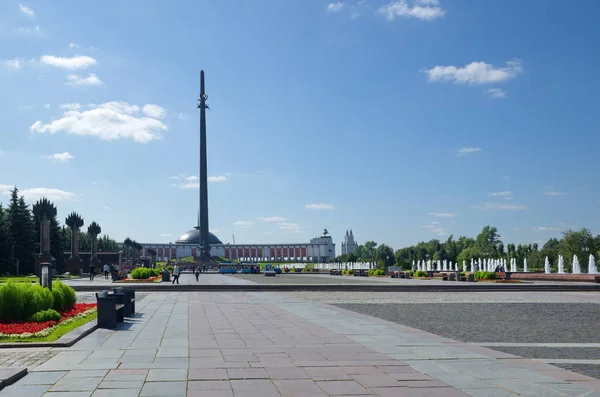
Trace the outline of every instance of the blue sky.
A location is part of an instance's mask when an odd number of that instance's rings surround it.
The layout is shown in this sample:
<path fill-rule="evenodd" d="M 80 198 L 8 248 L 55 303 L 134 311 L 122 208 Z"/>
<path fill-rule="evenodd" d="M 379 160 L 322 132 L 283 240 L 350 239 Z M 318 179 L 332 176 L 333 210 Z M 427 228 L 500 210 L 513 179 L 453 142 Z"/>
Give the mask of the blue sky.
<path fill-rule="evenodd" d="M 0 200 L 7 202 L 6 189 L 16 183 L 31 203 L 42 194 L 54 199 L 61 217 L 74 210 L 119 241 L 128 236 L 141 242 L 169 242 L 196 224 L 198 203 L 197 187 L 199 127 L 197 104 L 200 68 L 205 70 L 210 109 L 208 113 L 210 228 L 225 242 L 251 243 L 306 242 L 328 227 L 339 247 L 346 228 L 353 228 L 359 244 L 371 239 L 397 248 L 450 234 L 475 236 L 486 223 L 497 226 L 506 243 L 542 242 L 568 228 L 588 227 L 598 233 L 600 190 L 597 174 L 599 89 L 597 40 L 600 28 L 596 22 L 600 3 L 590 0 L 567 4 L 563 0 L 497 1 L 435 0 L 373 0 L 334 2 L 316 0 L 200 1 L 120 1 L 86 2 L 29 0 L 0 2 L 0 134 Z"/>

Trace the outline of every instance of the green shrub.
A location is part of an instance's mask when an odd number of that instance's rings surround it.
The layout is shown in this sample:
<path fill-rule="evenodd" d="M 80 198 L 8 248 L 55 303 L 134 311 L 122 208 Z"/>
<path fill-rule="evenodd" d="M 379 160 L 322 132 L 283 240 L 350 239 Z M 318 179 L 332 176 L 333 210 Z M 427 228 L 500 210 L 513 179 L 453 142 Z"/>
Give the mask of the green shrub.
<path fill-rule="evenodd" d="M 52 284 L 52 294 L 54 298 L 53 308 L 57 311 L 63 311 L 64 309 L 72 307 L 76 302 L 76 295 L 74 289 L 66 285 L 59 281 L 54 281 Z"/>
<path fill-rule="evenodd" d="M 54 321 L 58 322 L 61 318 L 61 316 L 56 310 L 52 309 L 47 309 L 49 310 L 40 311 L 36 313 L 35 313 L 29 317 L 28 321 L 35 322 L 39 322 Z"/>
<path fill-rule="evenodd" d="M 140 272 L 140 278 L 143 279 L 147 279 L 149 278 L 149 274 L 148 269 L 142 268 Z"/>
<path fill-rule="evenodd" d="M 386 275 L 386 272 L 385 271 L 381 269 L 376 269 L 378 270 L 375 270 L 373 274 L 376 276 L 381 276 Z"/>
<path fill-rule="evenodd" d="M 53 305 L 53 294 L 47 289 L 42 287 L 38 284 L 8 282 L 8 283 L 0 285 L 0 321 L 24 321 L 36 312 L 51 309 Z"/>
<path fill-rule="evenodd" d="M 496 277 L 495 272 L 482 271 L 479 271 L 475 272 L 475 279 L 478 280 L 495 280 Z"/>
<path fill-rule="evenodd" d="M 411 270 L 405 270 L 404 272 L 405 274 L 411 276 L 412 278 L 413 274 L 413 271 Z"/>
<path fill-rule="evenodd" d="M 166 267 L 167 271 L 172 272 L 173 270 L 173 266 L 168 266 Z"/>
<path fill-rule="evenodd" d="M 427 277 L 427 272 L 422 270 L 417 270 L 419 271 L 414 272 L 414 277 Z"/>

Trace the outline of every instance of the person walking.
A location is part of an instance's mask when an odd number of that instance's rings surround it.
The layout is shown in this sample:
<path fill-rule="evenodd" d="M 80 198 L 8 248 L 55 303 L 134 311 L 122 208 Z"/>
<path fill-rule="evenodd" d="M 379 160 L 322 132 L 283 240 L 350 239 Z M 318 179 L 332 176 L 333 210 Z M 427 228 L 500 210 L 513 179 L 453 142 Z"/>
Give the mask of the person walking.
<path fill-rule="evenodd" d="M 108 264 L 104 264 L 103 268 L 105 279 L 107 279 L 109 278 L 110 268 Z"/>
<path fill-rule="evenodd" d="M 91 264 L 90 263 L 89 269 L 89 273 L 90 281 L 92 281 L 94 280 L 95 272 L 95 266 L 94 266 Z"/>
<path fill-rule="evenodd" d="M 200 281 L 199 280 L 200 270 L 199 266 L 195 271 L 195 274 L 196 282 Z"/>
<path fill-rule="evenodd" d="M 174 269 L 173 270 L 173 279 L 172 284 L 176 284 L 175 283 L 176 280 L 178 285 L 179 284 L 180 270 L 179 265 L 175 265 Z"/>

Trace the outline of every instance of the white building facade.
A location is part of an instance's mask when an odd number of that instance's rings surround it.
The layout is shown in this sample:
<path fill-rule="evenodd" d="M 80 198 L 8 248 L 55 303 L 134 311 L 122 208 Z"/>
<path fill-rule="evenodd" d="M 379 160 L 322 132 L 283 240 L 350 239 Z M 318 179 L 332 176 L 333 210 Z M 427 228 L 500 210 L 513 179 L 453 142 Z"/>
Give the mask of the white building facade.
<path fill-rule="evenodd" d="M 347 229 L 344 239 L 344 242 L 342 243 L 341 252 L 343 254 L 349 254 L 353 253 L 356 249 L 358 245 L 355 241 L 354 238 L 353 233 L 351 228 L 349 233 Z"/>

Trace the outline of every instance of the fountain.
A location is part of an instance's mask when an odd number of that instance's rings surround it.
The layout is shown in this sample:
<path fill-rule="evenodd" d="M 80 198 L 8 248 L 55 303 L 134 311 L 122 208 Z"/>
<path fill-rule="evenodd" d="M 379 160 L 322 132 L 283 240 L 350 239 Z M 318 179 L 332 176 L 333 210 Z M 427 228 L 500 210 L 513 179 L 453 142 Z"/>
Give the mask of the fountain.
<path fill-rule="evenodd" d="M 573 256 L 572 270 L 572 274 L 581 274 L 581 268 L 578 259 L 576 255 Z"/>
<path fill-rule="evenodd" d="M 523 272 L 528 272 L 527 258 L 524 258 Z"/>
<path fill-rule="evenodd" d="M 545 269 L 545 274 L 550 274 L 551 272 L 550 267 L 550 263 L 548 258 L 546 255 L 544 267 Z"/>
<path fill-rule="evenodd" d="M 593 255 L 591 253 L 589 257 L 588 272 L 590 274 L 598 274 L 598 271 L 595 263 L 595 259 Z"/>
<path fill-rule="evenodd" d="M 445 260 L 443 260 L 442 270 L 445 271 L 449 270 L 447 268 L 447 261 Z"/>
<path fill-rule="evenodd" d="M 559 254 L 558 263 L 558 274 L 563 274 L 565 273 L 564 268 L 564 260 L 562 256 L 560 255 Z"/>
<path fill-rule="evenodd" d="M 471 257 L 470 268 L 470 272 L 473 273 L 475 272 L 475 266 L 474 261 Z"/>

